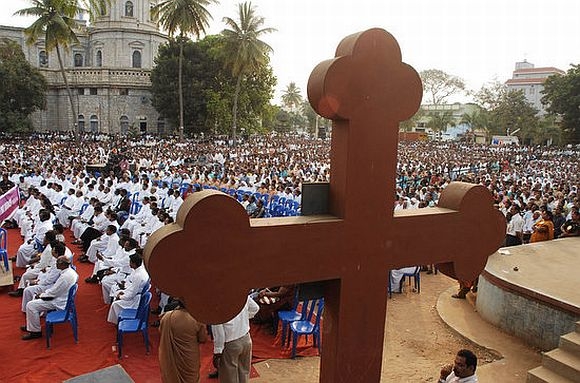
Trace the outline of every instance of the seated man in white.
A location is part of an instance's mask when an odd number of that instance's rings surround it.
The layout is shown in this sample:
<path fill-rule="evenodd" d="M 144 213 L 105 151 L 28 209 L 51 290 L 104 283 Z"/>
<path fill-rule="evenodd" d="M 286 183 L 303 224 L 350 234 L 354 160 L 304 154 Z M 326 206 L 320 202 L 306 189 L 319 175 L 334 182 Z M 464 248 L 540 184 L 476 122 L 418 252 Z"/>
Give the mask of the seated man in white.
<path fill-rule="evenodd" d="M 151 214 L 150 199 L 147 195 L 143 200 L 141 210 L 136 214 L 131 214 L 127 220 L 123 224 L 120 228 L 127 228 L 132 234 L 135 227 L 142 224 Z"/>
<path fill-rule="evenodd" d="M 118 285 L 122 283 L 133 271 L 130 265 L 130 256 L 136 252 L 137 244 L 134 239 L 121 235 L 121 238 L 119 242 L 120 247 L 111 261 L 112 267 L 104 272 L 101 281 L 102 294 L 104 303 L 110 304 Z M 121 231 L 125 231 L 125 229 L 121 229 Z"/>
<path fill-rule="evenodd" d="M 50 220 L 50 213 L 48 210 L 42 209 L 39 213 L 40 222 L 34 229 L 31 237 L 24 242 L 19 248 L 16 255 L 16 267 L 25 267 L 29 262 L 38 252 L 36 248 L 36 241 L 43 244 L 46 231 L 52 230 L 52 223 Z"/>
<path fill-rule="evenodd" d="M 93 272 L 90 277 L 86 278 L 84 282 L 91 283 L 98 283 L 102 279 L 105 270 L 109 270 L 116 266 L 114 259 L 117 252 L 120 247 L 119 240 L 120 239 L 117 233 L 117 226 L 111 225 L 106 228 L 106 235 L 108 239 L 108 243 L 105 250 L 97 252 L 95 256 Z"/>
<path fill-rule="evenodd" d="M 94 239 L 90 244 L 86 254 L 89 262 L 93 263 L 97 263 L 97 253 L 103 253 L 110 245 L 116 249 L 118 242 L 119 238 L 116 233 L 118 228 L 114 225 L 108 225 L 106 229 L 104 234 L 98 238 Z M 113 244 L 110 244 L 112 240 Z"/>
<path fill-rule="evenodd" d="M 151 214 L 142 224 L 137 226 L 134 228 L 132 237 L 137 241 L 140 247 L 143 247 L 147 240 L 148 236 L 159 228 L 164 225 L 164 215 L 159 215 L 165 213 L 156 207 L 151 209 Z"/>
<path fill-rule="evenodd" d="M 401 287 L 401 283 L 402 279 L 405 274 L 414 274 L 421 267 L 415 266 L 413 267 L 406 267 L 404 268 L 391 270 L 390 291 L 393 293 L 402 293 Z"/>
<path fill-rule="evenodd" d="M 50 265 L 52 258 L 52 248 L 50 244 L 56 240 L 56 233 L 53 229 L 46 232 L 43 244 L 45 247 L 43 251 L 40 255 L 37 262 L 29 266 L 21 277 L 19 283 L 17 290 L 8 293 L 9 295 L 14 297 L 18 297 L 22 296 L 23 291 L 26 286 L 32 281 L 36 279 L 41 271 L 46 269 Z"/>
<path fill-rule="evenodd" d="M 29 282 L 28 286 L 24 288 L 22 299 L 22 311 L 26 313 L 26 306 L 29 301 L 33 300 L 36 295 L 42 293 L 52 286 L 56 282 L 60 275 L 60 271 L 56 266 L 56 261 L 58 257 L 63 255 L 72 261 L 72 257 L 67 257 L 66 251 L 67 249 L 63 242 L 55 241 L 50 244 L 50 252 L 51 256 L 49 265 L 41 271 L 36 279 Z"/>
<path fill-rule="evenodd" d="M 55 284 L 44 292 L 37 295 L 38 298 L 27 303 L 26 308 L 26 326 L 22 326 L 21 330 L 29 332 L 26 335 L 22 336 L 22 340 L 29 340 L 42 337 L 40 318 L 41 313 L 45 313 L 51 310 L 63 310 L 66 306 L 69 290 L 78 280 L 78 274 L 70 266 L 70 260 L 64 255 L 58 258 L 56 262 L 56 267 L 60 270 L 60 274 Z"/>
<path fill-rule="evenodd" d="M 65 227 L 67 227 L 70 225 L 70 221 L 69 217 L 74 217 L 78 216 L 82 207 L 84 203 L 83 194 L 80 190 L 75 193 L 74 189 L 70 189 L 68 195 L 66 199 L 62 205 L 60 210 L 57 214 L 58 221 Z"/>
<path fill-rule="evenodd" d="M 75 239 L 79 239 L 81 235 L 88 226 L 90 226 L 89 222 L 90 222 L 92 217 L 94 213 L 94 205 L 97 201 L 96 198 L 92 198 L 89 203 L 89 204 L 82 214 L 81 214 L 72 221 L 71 226 L 71 230 Z"/>
<path fill-rule="evenodd" d="M 111 323 L 116 324 L 118 323 L 118 317 L 121 311 L 125 308 L 137 308 L 139 304 L 141 293 L 144 287 L 149 281 L 149 276 L 143 264 L 140 251 L 139 253 L 135 253 L 130 256 L 130 265 L 133 271 L 115 294 L 114 300 L 110 307 L 107 320 Z"/>

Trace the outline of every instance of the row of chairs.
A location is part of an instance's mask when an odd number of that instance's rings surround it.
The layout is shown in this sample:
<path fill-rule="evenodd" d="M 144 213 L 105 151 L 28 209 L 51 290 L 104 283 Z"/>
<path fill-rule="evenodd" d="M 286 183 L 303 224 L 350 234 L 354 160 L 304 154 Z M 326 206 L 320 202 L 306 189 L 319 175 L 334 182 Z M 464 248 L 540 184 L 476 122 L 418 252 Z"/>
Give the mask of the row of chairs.
<path fill-rule="evenodd" d="M 118 357 L 121 358 L 123 345 L 123 335 L 128 333 L 141 332 L 143 335 L 147 353 L 149 353 L 150 345 L 148 333 L 149 325 L 149 320 L 150 304 L 153 294 L 149 291 L 151 287 L 150 281 L 148 281 L 141 292 L 139 305 L 137 309 L 123 309 L 118 318 L 117 337 L 118 353 Z M 78 289 L 78 284 L 74 284 L 69 290 L 66 306 L 63 310 L 57 310 L 48 312 L 45 320 L 47 348 L 50 348 L 50 343 L 54 330 L 54 324 L 70 323 L 72 327 L 73 335 L 76 344 L 78 341 L 78 319 L 76 307 L 76 297 Z"/>
<path fill-rule="evenodd" d="M 292 309 L 287 311 L 279 311 L 277 318 L 281 323 L 281 339 L 282 347 L 288 347 L 291 340 L 292 342 L 292 347 L 291 356 L 293 360 L 296 356 L 296 348 L 300 337 L 304 334 L 307 342 L 309 334 L 313 336 L 313 344 L 321 353 L 320 325 L 324 308 L 324 298 L 299 301 L 299 292 L 297 288 L 294 300 L 294 304 Z M 279 326 L 277 321 L 274 328 Z"/>
<path fill-rule="evenodd" d="M 118 358 L 122 358 L 123 338 L 123 334 L 141 332 L 145 343 L 147 355 L 149 353 L 150 345 L 148 332 L 149 328 L 149 322 L 150 304 L 152 297 L 152 293 L 148 290 L 152 289 L 150 279 L 144 286 L 140 294 L 140 299 L 138 307 L 136 309 L 126 308 L 121 311 L 118 318 L 117 333 L 117 340 Z"/>

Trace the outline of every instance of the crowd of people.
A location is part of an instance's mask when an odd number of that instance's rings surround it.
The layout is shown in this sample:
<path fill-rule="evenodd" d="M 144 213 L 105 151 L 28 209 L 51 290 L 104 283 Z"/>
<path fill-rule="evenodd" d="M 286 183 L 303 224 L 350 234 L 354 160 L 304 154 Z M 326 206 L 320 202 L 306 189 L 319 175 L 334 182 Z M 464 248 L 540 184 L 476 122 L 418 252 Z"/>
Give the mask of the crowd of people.
<path fill-rule="evenodd" d="M 32 135 L 0 138 L 0 189 L 4 193 L 17 185 L 22 198 L 21 206 L 5 226 L 19 227 L 24 242 L 15 256 L 16 267 L 21 271 L 18 289 L 10 294 L 22 298 L 22 309 L 27 315 L 24 340 L 41 338 L 40 315 L 48 310 L 64 308 L 68 291 L 77 281 L 78 275 L 71 265 L 75 260 L 94 264 L 93 272 L 84 282 L 100 286 L 104 303 L 110 305 L 107 320 L 115 325 L 122 308 L 136 308 L 150 281 L 142 259 L 142 250 L 150 234 L 162 226 L 173 222 L 184 199 L 190 194 L 208 187 L 234 192 L 251 218 L 267 217 L 266 208 L 275 197 L 293 201 L 299 212 L 304 182 L 329 182 L 331 176 L 330 141 L 297 137 L 254 137 L 241 140 L 234 147 L 224 138 L 176 140 L 146 136 L 134 141 L 106 135 L 88 135 L 83 137 L 81 146 L 69 135 L 60 133 L 37 133 Z M 399 147 L 394 211 L 435 207 L 443 190 L 452 180 L 483 184 L 491 193 L 497 208 L 505 214 L 507 223 L 506 246 L 580 234 L 578 187 L 580 180 L 580 150 L 542 147 L 494 146 L 449 142 L 400 142 Z M 216 339 L 228 342 L 239 340 L 246 356 L 252 340 L 245 339 L 248 317 L 271 318 L 272 313 L 258 313 L 265 297 L 270 298 L 265 291 L 255 297 L 259 304 L 248 303 L 242 313 L 233 335 L 228 333 L 230 327 L 215 327 Z M 217 359 L 216 365 L 233 363 L 221 344 L 215 351 L 225 359 Z M 170 306 L 171 297 L 161 294 L 160 311 Z M 67 229 L 71 230 L 75 242 L 65 244 L 63 233 Z M 79 246 L 80 257 L 73 259 L 73 245 Z M 175 314 L 176 324 L 192 321 Z M 391 291 L 400 290 L 399 281 L 391 281 Z M 193 336 L 205 341 L 203 331 L 198 329 Z M 276 294 L 288 288 L 267 290 Z"/>

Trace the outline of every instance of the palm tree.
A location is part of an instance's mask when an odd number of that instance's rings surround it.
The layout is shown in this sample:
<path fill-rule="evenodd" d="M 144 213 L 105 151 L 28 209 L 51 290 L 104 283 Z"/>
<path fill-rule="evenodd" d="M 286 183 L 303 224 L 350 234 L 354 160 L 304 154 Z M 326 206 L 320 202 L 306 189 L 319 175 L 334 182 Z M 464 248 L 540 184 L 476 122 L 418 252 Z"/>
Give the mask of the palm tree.
<path fill-rule="evenodd" d="M 232 127 L 233 141 L 235 145 L 236 140 L 238 99 L 243 78 L 248 74 L 269 62 L 269 54 L 273 49 L 267 44 L 259 39 L 261 35 L 277 31 L 273 28 L 262 28 L 265 20 L 263 17 L 255 15 L 255 10 L 249 2 L 239 4 L 239 23 L 227 16 L 223 20 L 230 29 L 226 29 L 221 33 L 224 39 L 226 59 L 225 60 L 226 64 L 230 69 L 233 77 L 236 78 L 236 84 L 233 102 L 232 113 L 233 120 Z"/>
<path fill-rule="evenodd" d="M 75 126 L 78 118 L 76 114 L 71 90 L 68 81 L 62 59 L 61 48 L 67 49 L 70 45 L 80 43 L 74 30 L 77 26 L 75 18 L 79 13 L 88 12 L 92 19 L 96 12 L 100 12 L 108 6 L 111 0 L 31 0 L 32 7 L 19 10 L 14 14 L 20 16 L 32 16 L 37 17 L 37 20 L 25 30 L 26 39 L 27 44 L 31 45 L 37 42 L 40 38 L 44 38 L 46 52 L 56 50 L 60 71 L 64 82 L 72 113 L 73 119 Z M 73 128 L 73 133 L 78 133 Z"/>
<path fill-rule="evenodd" d="M 438 133 L 438 136 L 450 126 L 454 126 L 455 124 L 451 111 L 443 111 L 439 112 L 433 112 L 429 113 L 429 120 L 426 126 L 430 128 L 434 131 Z"/>
<path fill-rule="evenodd" d="M 489 135 L 489 124 L 490 126 L 489 117 L 489 113 L 481 108 L 479 108 L 469 113 L 464 113 L 461 118 L 460 123 L 465 124 L 469 126 L 470 133 L 469 133 L 472 138 L 475 139 L 475 130 L 481 130 L 485 131 L 486 136 Z"/>
<path fill-rule="evenodd" d="M 180 114 L 179 119 L 179 131 L 180 139 L 183 139 L 184 129 L 183 83 L 183 48 L 186 36 L 193 33 L 197 39 L 204 33 L 209 26 L 209 22 L 212 18 L 206 7 L 212 3 L 218 2 L 215 0 L 164 0 L 152 8 L 151 12 L 152 18 L 158 22 L 172 38 L 179 30 L 179 36 L 178 40 L 180 51 L 179 50 L 178 79 L 179 105 Z"/>
<path fill-rule="evenodd" d="M 284 105 L 292 111 L 302 103 L 302 100 L 300 88 L 297 87 L 295 82 L 290 82 L 281 98 Z"/>

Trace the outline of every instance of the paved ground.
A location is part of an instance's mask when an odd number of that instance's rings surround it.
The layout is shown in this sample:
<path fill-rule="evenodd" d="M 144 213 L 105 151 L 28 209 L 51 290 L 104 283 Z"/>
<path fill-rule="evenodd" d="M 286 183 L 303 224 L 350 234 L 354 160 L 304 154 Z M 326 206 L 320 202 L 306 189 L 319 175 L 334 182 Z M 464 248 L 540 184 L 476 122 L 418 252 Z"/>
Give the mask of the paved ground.
<path fill-rule="evenodd" d="M 383 358 L 382 382 L 437 382 L 440 366 L 453 361 L 456 351 L 461 348 L 469 348 L 475 351 L 480 361 L 478 372 L 481 382 L 525 382 L 525 372 L 540 364 L 541 354 L 517 340 L 501 332 L 481 319 L 476 313 L 472 304 L 474 296 L 470 294 L 469 299 L 463 301 L 449 298 L 456 288 L 456 283 L 443 275 L 428 275 L 422 273 L 420 294 L 414 293 L 409 286 L 403 294 L 395 294 L 388 304 L 385 347 Z M 251 381 L 272 383 L 287 382 L 318 382 L 319 357 L 311 357 L 292 360 L 269 360 L 255 365 L 261 377 Z"/>

